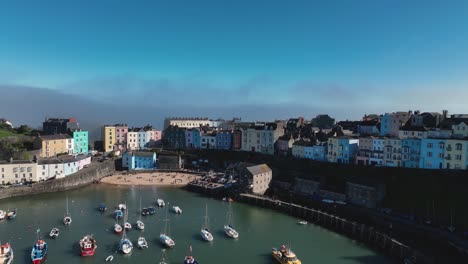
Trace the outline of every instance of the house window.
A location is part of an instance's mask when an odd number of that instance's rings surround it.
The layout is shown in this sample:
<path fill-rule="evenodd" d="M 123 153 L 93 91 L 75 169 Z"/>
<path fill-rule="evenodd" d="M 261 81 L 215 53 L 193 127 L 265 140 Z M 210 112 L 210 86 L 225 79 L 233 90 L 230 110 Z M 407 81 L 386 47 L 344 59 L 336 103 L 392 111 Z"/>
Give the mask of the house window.
<path fill-rule="evenodd" d="M 427 143 L 427 148 L 432 148 L 433 147 L 433 143 Z"/>
<path fill-rule="evenodd" d="M 427 152 L 427 157 L 432 157 L 432 152 Z"/>
<path fill-rule="evenodd" d="M 458 143 L 456 145 L 456 150 L 462 150 L 462 144 Z"/>

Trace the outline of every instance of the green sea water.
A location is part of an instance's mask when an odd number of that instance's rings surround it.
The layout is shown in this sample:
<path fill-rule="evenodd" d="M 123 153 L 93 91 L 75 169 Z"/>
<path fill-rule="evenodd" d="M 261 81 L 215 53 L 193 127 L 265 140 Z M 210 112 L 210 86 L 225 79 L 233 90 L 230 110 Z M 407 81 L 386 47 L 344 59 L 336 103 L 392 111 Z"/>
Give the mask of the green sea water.
<path fill-rule="evenodd" d="M 159 208 L 154 215 L 141 217 L 146 226 L 144 232 L 135 229 L 135 222 L 139 219 L 139 204 L 141 196 L 143 207 L 154 206 L 156 198 L 164 199 L 167 206 L 178 205 L 184 212 L 179 216 L 169 210 L 170 234 L 176 244 L 174 248 L 166 251 L 170 263 L 182 263 L 190 244 L 194 255 L 200 264 L 266 264 L 274 263 L 270 254 L 272 247 L 278 247 L 282 244 L 289 244 L 304 264 L 319 263 L 355 263 L 370 264 L 374 263 L 385 264 L 393 261 L 347 238 L 314 225 L 297 225 L 298 219 L 272 210 L 260 208 L 236 202 L 232 203 L 234 226 L 241 236 L 236 240 L 226 237 L 223 232 L 223 226 L 227 220 L 228 203 L 222 201 L 201 196 L 197 194 L 174 188 L 114 186 L 99 184 L 71 191 L 0 200 L 0 209 L 4 210 L 18 208 L 17 218 L 13 220 L 4 220 L 0 222 L 0 241 L 12 243 L 15 253 L 14 263 L 30 263 L 30 250 L 36 238 L 36 230 L 40 227 L 42 237 L 48 242 L 49 248 L 47 263 L 55 264 L 94 263 L 104 263 L 107 255 L 114 255 L 113 263 L 158 263 L 162 248 L 159 243 L 159 235 L 164 225 L 165 211 Z M 117 252 L 120 236 L 113 232 L 114 219 L 112 214 L 117 204 L 127 202 L 130 221 L 134 226 L 127 234 L 135 246 L 131 255 L 124 255 Z M 89 257 L 80 257 L 78 243 L 79 239 L 86 234 L 93 234 L 98 244 L 96 255 Z M 205 204 L 208 208 L 209 225 L 214 237 L 214 242 L 203 242 L 199 235 L 205 213 Z M 68 227 L 63 225 L 62 220 L 66 210 L 66 199 L 68 195 L 69 209 L 74 222 Z M 149 248 L 144 250 L 136 249 L 136 241 L 141 234 L 149 242 Z M 54 227 L 60 227 L 60 236 L 56 239 L 48 239 L 48 233 Z M 102 214 L 96 209 L 100 202 L 108 206 L 107 212 Z"/>

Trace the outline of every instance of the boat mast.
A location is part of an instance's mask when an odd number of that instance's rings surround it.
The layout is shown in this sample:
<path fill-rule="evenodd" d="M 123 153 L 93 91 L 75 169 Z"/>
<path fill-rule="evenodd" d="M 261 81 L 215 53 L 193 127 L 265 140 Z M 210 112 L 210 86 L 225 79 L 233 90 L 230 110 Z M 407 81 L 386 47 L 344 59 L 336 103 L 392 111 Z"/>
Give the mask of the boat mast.
<path fill-rule="evenodd" d="M 207 230 L 208 226 L 208 217 L 207 204 L 205 204 L 205 224 L 204 228 L 206 228 Z"/>
<path fill-rule="evenodd" d="M 139 216 L 139 221 L 141 221 L 141 212 L 142 208 L 141 210 L 142 204 L 142 199 L 140 195 L 140 201 Z"/>
<path fill-rule="evenodd" d="M 66 216 L 69 216 L 68 199 L 68 195 L 66 198 Z"/>

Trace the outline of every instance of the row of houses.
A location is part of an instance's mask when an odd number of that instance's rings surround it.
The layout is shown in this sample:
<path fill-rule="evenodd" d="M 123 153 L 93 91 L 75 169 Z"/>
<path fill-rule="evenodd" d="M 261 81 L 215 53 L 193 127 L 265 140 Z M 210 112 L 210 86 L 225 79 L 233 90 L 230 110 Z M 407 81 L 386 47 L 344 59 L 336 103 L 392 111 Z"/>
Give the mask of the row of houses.
<path fill-rule="evenodd" d="M 46 181 L 46 180 L 63 178 L 79 171 L 91 163 L 91 157 L 87 155 L 69 155 L 56 158 L 42 159 L 37 161 L 21 160 L 0 161 L 0 181 L 1 185 L 5 185 L 35 182 Z"/>
<path fill-rule="evenodd" d="M 137 150 L 150 148 L 158 146 L 161 142 L 162 136 L 162 132 L 153 128 L 153 127 L 148 125 L 144 127 L 140 128 L 130 128 L 125 124 L 118 124 L 114 125 L 106 125 L 102 127 L 101 134 L 103 151 L 106 152 L 119 151 L 124 152 L 128 150 Z"/>
<path fill-rule="evenodd" d="M 44 135 L 36 137 L 33 143 L 34 149 L 40 150 L 40 156 L 43 158 L 55 157 L 59 155 L 66 154 L 72 155 L 88 154 L 89 148 L 88 131 L 84 131 L 77 129 L 78 130 L 71 131 L 67 134 L 60 134 Z"/>

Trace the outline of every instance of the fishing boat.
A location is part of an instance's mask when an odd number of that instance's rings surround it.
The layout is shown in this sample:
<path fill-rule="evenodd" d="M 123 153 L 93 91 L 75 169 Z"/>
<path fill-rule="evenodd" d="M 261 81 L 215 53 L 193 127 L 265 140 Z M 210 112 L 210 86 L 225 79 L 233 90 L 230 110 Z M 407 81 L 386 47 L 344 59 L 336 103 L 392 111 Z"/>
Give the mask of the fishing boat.
<path fill-rule="evenodd" d="M 126 204 L 119 204 L 118 207 L 118 209 L 122 211 L 126 210 Z"/>
<path fill-rule="evenodd" d="M 97 244 L 96 241 L 92 235 L 86 235 L 79 241 L 81 256 L 93 256 L 95 253 L 97 248 Z"/>
<path fill-rule="evenodd" d="M 98 211 L 103 212 L 104 212 L 108 209 L 107 208 L 105 204 L 99 204 L 98 209 Z"/>
<path fill-rule="evenodd" d="M 17 209 L 16 208 L 12 210 L 14 211 L 12 211 L 8 212 L 6 215 L 8 219 L 12 219 L 16 218 L 17 213 Z"/>
<path fill-rule="evenodd" d="M 172 240 L 168 234 L 168 230 L 170 227 L 168 229 L 169 224 L 168 214 L 167 211 L 167 207 L 166 209 L 166 213 L 164 222 L 165 222 L 164 228 L 161 233 L 160 236 L 160 241 L 162 245 L 166 247 L 171 248 L 175 246 L 175 242 Z"/>
<path fill-rule="evenodd" d="M 195 259 L 192 253 L 192 246 L 190 246 L 189 249 L 189 254 L 185 257 L 184 262 L 184 264 L 198 264 L 198 263 Z"/>
<path fill-rule="evenodd" d="M 37 229 L 37 240 L 35 244 L 33 245 L 31 253 L 31 259 L 33 264 L 39 264 L 45 261 L 47 254 L 48 250 L 48 246 L 46 242 L 39 237 L 40 229 Z"/>
<path fill-rule="evenodd" d="M 0 242 L 0 264 L 9 264 L 13 263 L 14 255 L 13 249 L 9 243 L 1 244 Z"/>
<path fill-rule="evenodd" d="M 148 245 L 146 239 L 143 237 L 139 237 L 137 241 L 137 244 L 138 248 L 143 249 L 148 248 Z"/>
<path fill-rule="evenodd" d="M 158 264 L 168 264 L 166 258 L 166 250 L 164 249 L 162 249 L 161 257 L 160 260 Z"/>
<path fill-rule="evenodd" d="M 209 232 L 208 223 L 208 217 L 207 204 L 206 207 L 206 213 L 204 219 L 205 220 L 200 233 L 203 240 L 211 242 L 212 240 L 213 242 L 213 237 L 210 231 Z"/>
<path fill-rule="evenodd" d="M 55 227 L 50 231 L 49 236 L 51 238 L 57 238 L 59 235 L 59 229 Z"/>
<path fill-rule="evenodd" d="M 165 204 L 164 200 L 160 199 L 157 199 L 157 203 L 158 207 L 164 207 L 165 205 Z"/>
<path fill-rule="evenodd" d="M 69 213 L 68 204 L 68 198 L 67 196 L 66 205 L 66 213 L 63 219 L 63 223 L 66 225 L 70 225 L 72 222 L 71 214 Z"/>
<path fill-rule="evenodd" d="M 123 230 L 122 237 L 119 244 L 119 249 L 122 253 L 127 254 L 131 253 L 133 246 L 132 242 L 126 237 L 126 232 L 125 227 Z M 124 221 L 126 221 L 127 215 L 127 211 L 126 214 L 124 216 Z"/>
<path fill-rule="evenodd" d="M 233 221 L 232 218 L 233 214 L 231 204 L 229 204 L 229 207 L 227 215 L 227 223 L 228 224 L 224 225 L 224 231 L 227 236 L 234 239 L 237 239 L 239 236 L 238 232 L 234 229 L 233 225 Z"/>
<path fill-rule="evenodd" d="M 114 211 L 114 217 L 117 219 L 119 219 L 123 217 L 123 213 L 122 210 L 118 210 L 118 209 Z"/>
<path fill-rule="evenodd" d="M 155 214 L 156 212 L 155 208 L 153 207 L 148 207 L 148 213 L 151 215 Z"/>
<path fill-rule="evenodd" d="M 292 250 L 284 245 L 282 245 L 279 249 L 273 248 L 272 250 L 272 254 L 273 258 L 279 262 L 281 264 L 301 264 L 302 262 L 300 261 Z"/>
<path fill-rule="evenodd" d="M 1 210 L 0 211 L 0 220 L 4 220 L 6 216 L 6 215 L 5 211 Z"/>
<path fill-rule="evenodd" d="M 182 211 L 179 206 L 173 206 L 172 208 L 173 212 L 177 214 L 181 214 L 182 212 Z"/>
<path fill-rule="evenodd" d="M 139 230 L 144 230 L 145 225 L 144 224 L 141 219 L 141 215 L 140 213 L 139 220 L 137 220 L 136 225 Z M 141 196 L 140 198 L 140 212 L 141 210 Z"/>

